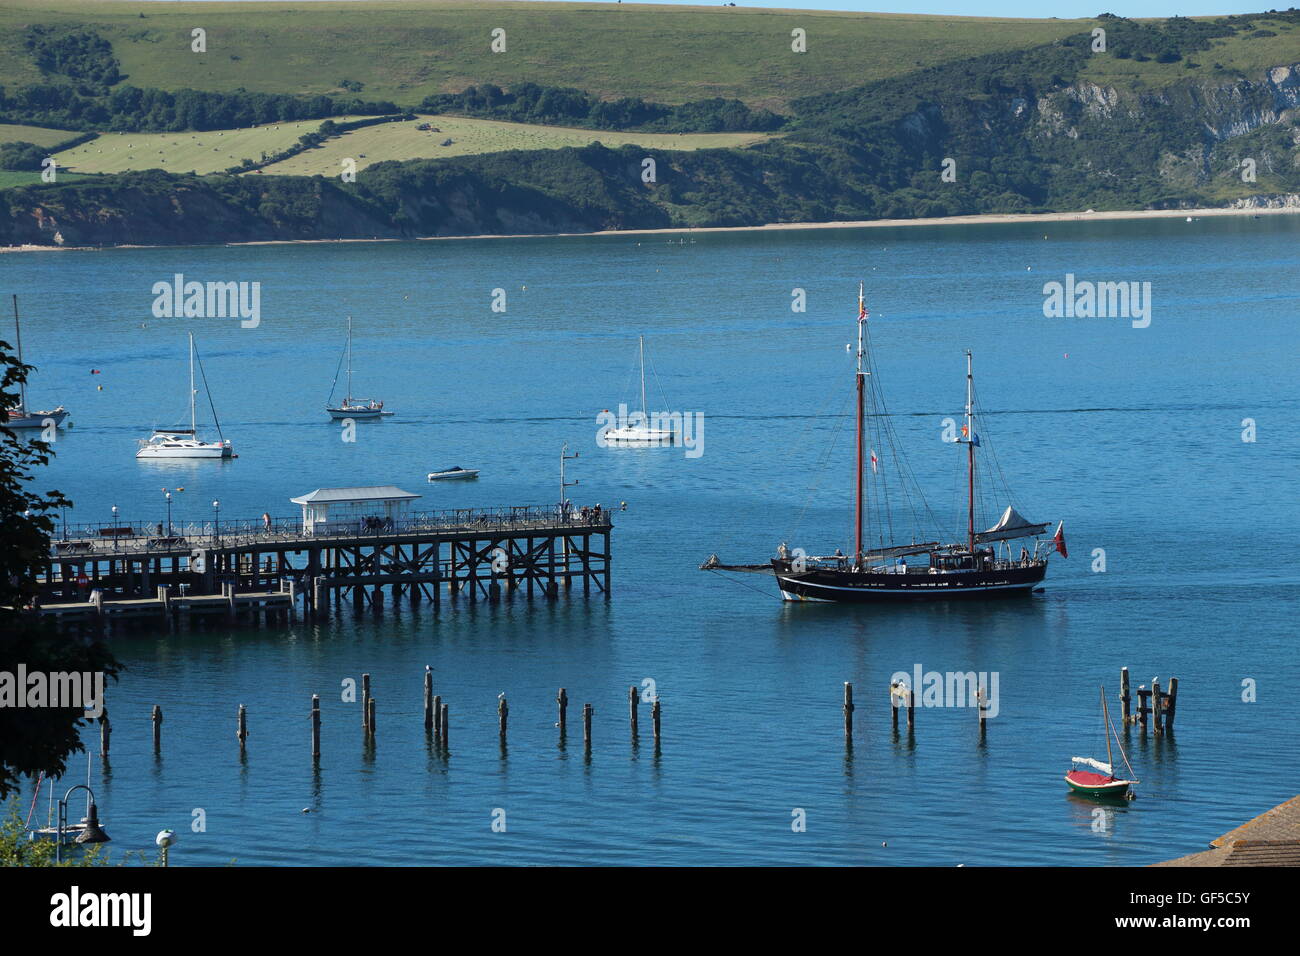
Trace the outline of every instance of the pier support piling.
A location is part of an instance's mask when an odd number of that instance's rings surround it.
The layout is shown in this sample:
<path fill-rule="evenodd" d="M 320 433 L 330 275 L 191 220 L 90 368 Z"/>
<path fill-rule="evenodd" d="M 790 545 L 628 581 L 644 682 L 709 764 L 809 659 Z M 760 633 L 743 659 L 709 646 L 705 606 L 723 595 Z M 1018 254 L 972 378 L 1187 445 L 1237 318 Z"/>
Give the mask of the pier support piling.
<path fill-rule="evenodd" d="M 1171 677 L 1169 683 L 1169 689 L 1167 694 L 1166 705 L 1164 713 L 1165 730 L 1167 734 L 1172 735 L 1174 731 L 1174 725 L 1178 688 L 1178 678 Z"/>
<path fill-rule="evenodd" d="M 427 733 L 431 732 L 434 726 L 434 711 L 433 678 L 431 665 L 426 665 L 424 676 L 424 727 Z"/>
<path fill-rule="evenodd" d="M 152 712 L 153 738 L 153 745 L 155 754 L 161 754 L 161 730 L 163 718 L 162 710 L 159 705 L 154 705 Z"/>
<path fill-rule="evenodd" d="M 844 682 L 843 710 L 844 722 L 844 734 L 846 742 L 851 743 L 853 736 L 853 714 L 855 707 L 853 700 L 853 686 L 851 682 Z"/>
<path fill-rule="evenodd" d="M 315 761 L 319 761 L 321 753 L 320 746 L 320 726 L 321 722 L 320 699 L 319 694 L 314 694 L 312 698 L 311 721 L 311 734 L 312 756 Z"/>

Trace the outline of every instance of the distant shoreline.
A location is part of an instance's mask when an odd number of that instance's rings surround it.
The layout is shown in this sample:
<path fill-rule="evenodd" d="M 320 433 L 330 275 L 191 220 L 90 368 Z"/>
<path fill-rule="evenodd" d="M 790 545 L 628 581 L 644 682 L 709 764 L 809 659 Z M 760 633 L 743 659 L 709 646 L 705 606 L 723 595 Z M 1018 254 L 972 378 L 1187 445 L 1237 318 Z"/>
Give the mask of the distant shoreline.
<path fill-rule="evenodd" d="M 271 245 L 356 243 L 574 237 L 672 235 L 747 232 L 770 232 L 804 230 L 880 228 L 944 225 L 982 225 L 1008 223 L 1044 223 L 1176 218 L 1195 218 L 1300 214 L 1300 206 L 1249 208 L 1208 208 L 1165 210 L 1135 210 L 1030 214 L 989 214 L 925 218 L 803 223 L 777 223 L 749 226 L 609 230 L 580 232 L 415 237 L 411 238 L 259 240 L 241 242 L 182 244 L 177 245 L 224 245 L 234 247 Z M 124 244 L 111 246 L 62 246 L 28 245 L 0 247 L 0 253 L 59 251 L 100 251 L 114 249 L 167 248 L 163 245 Z"/>

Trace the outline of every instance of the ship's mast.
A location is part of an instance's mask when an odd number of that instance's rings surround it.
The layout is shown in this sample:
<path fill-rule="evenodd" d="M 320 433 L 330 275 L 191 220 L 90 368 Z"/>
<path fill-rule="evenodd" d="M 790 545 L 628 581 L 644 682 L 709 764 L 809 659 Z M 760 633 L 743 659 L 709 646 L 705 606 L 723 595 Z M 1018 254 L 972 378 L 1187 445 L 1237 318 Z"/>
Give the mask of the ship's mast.
<path fill-rule="evenodd" d="M 17 358 L 20 365 L 23 363 L 21 340 L 21 334 L 16 294 L 13 294 L 13 306 L 15 322 L 16 344 Z M 26 415 L 25 376 L 20 383 L 20 401 L 19 410 Z"/>
<path fill-rule="evenodd" d="M 868 373 L 864 368 L 864 336 L 867 313 L 864 302 L 864 286 L 860 281 L 859 294 L 859 305 L 856 382 L 857 392 L 855 481 L 856 487 L 854 567 L 859 569 L 862 563 L 863 513 L 863 459 L 865 379 Z"/>
<path fill-rule="evenodd" d="M 1107 753 L 1107 763 L 1112 768 L 1110 772 L 1112 776 L 1114 772 L 1113 765 L 1113 759 L 1110 741 L 1110 734 L 1112 730 L 1109 719 L 1105 695 L 1103 686 L 1100 693 L 1103 710 L 1103 717 L 1106 726 L 1105 730 Z"/>
<path fill-rule="evenodd" d="M 646 396 L 644 366 L 644 337 L 642 334 L 639 339 L 640 374 L 641 380 L 641 408 L 644 422 L 648 425 L 647 405 Z"/>
<path fill-rule="evenodd" d="M 351 404 L 351 387 L 352 377 L 351 354 L 352 328 L 352 318 L 349 314 L 348 319 L 347 356 L 347 387 L 346 392 L 345 405 Z"/>
<path fill-rule="evenodd" d="M 190 389 L 191 437 L 197 438 L 196 426 L 195 403 L 196 393 L 194 375 L 194 340 L 192 331 L 189 335 L 189 367 Z"/>
<path fill-rule="evenodd" d="M 972 555 L 975 550 L 974 497 L 975 453 L 976 442 L 973 417 L 973 391 L 972 354 L 969 348 L 966 352 L 967 362 L 967 397 L 965 410 L 968 451 L 968 549 Z"/>

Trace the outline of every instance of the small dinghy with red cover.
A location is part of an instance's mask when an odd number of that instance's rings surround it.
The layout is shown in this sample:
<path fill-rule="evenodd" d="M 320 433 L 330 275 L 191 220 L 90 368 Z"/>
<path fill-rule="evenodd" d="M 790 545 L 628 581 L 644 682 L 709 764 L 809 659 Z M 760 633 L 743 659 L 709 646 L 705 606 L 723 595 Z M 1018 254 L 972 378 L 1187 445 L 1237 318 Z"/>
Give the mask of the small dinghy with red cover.
<path fill-rule="evenodd" d="M 1138 783 L 1137 779 L 1123 779 L 1115 777 L 1112 760 L 1111 737 L 1113 737 L 1131 777 L 1133 773 L 1119 739 L 1110 721 L 1103 687 L 1101 691 L 1101 699 L 1107 755 L 1106 763 L 1087 757 L 1071 757 L 1073 768 L 1065 774 L 1064 779 L 1072 791 L 1085 796 L 1096 797 L 1133 798 L 1129 788 Z M 1080 770 L 1078 766 L 1090 767 L 1092 770 Z"/>

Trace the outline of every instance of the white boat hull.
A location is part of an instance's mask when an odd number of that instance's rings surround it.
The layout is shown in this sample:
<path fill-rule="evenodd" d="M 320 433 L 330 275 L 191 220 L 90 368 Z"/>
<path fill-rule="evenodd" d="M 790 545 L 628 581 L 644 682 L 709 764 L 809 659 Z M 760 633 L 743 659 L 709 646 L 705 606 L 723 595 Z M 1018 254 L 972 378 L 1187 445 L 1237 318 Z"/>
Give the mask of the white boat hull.
<path fill-rule="evenodd" d="M 670 445 L 674 442 L 674 432 L 667 430 L 628 426 L 623 428 L 611 429 L 605 433 L 605 441 L 607 445 L 628 446 Z"/>
<path fill-rule="evenodd" d="M 165 447 L 153 446 L 140 448 L 134 456 L 138 459 L 219 459 L 227 457 L 227 449 L 219 445 L 203 445 L 188 447 Z"/>

